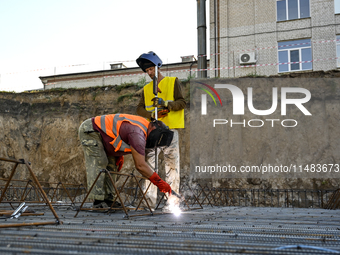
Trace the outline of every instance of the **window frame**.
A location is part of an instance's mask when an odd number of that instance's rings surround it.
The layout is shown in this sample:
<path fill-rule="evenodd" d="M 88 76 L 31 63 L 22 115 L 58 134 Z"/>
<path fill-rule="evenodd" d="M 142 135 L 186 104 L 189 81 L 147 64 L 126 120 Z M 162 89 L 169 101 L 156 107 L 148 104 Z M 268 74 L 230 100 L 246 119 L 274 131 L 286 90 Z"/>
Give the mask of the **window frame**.
<path fill-rule="evenodd" d="M 278 73 L 282 73 L 293 72 L 302 71 L 313 70 L 313 62 L 311 62 L 311 68 L 309 69 L 303 69 L 303 63 L 302 62 L 307 60 L 302 60 L 302 50 L 305 49 L 310 49 L 311 59 L 311 61 L 312 61 L 312 43 L 310 38 L 306 39 L 301 39 L 288 41 L 278 42 L 278 49 L 277 53 L 278 61 Z M 282 65 L 280 61 L 280 52 L 284 52 L 287 51 L 288 60 L 287 61 L 288 70 L 286 71 L 280 71 L 280 66 L 283 66 Z M 292 64 L 291 57 L 291 51 L 296 51 L 294 50 L 298 50 L 299 54 L 299 61 L 294 61 L 293 60 L 294 64 Z M 302 40 L 305 41 L 309 40 L 309 42 L 302 42 L 302 43 L 301 47 L 298 47 L 299 45 L 296 45 L 297 47 L 293 47 L 295 46 L 294 44 L 301 44 L 297 42 Z M 297 65 L 295 64 L 299 64 L 299 69 L 295 70 L 292 70 L 291 67 L 293 65 Z M 280 43 L 284 43 L 283 45 L 279 45 Z M 306 46 L 303 45 L 306 44 L 310 44 Z M 282 63 L 286 63 L 285 61 Z M 285 46 L 287 47 L 282 47 Z M 297 62 L 299 63 L 294 63 Z"/>
<path fill-rule="evenodd" d="M 340 35 L 336 35 L 336 50 L 337 64 L 337 68 L 340 68 Z M 339 51 L 338 49 L 339 46 Z"/>
<path fill-rule="evenodd" d="M 340 14 L 340 0 L 334 0 L 334 14 Z"/>
<path fill-rule="evenodd" d="M 288 1 L 290 0 L 276 0 L 276 21 L 279 22 L 293 20 L 307 18 L 310 18 L 311 16 L 310 11 L 311 13 L 310 7 L 311 5 L 310 0 L 308 0 L 309 16 L 307 17 L 303 17 L 301 18 L 301 11 L 300 4 L 302 0 L 296 0 L 298 4 L 297 3 L 298 11 L 298 17 L 293 19 L 289 19 L 289 14 Z M 282 2 L 284 1 L 285 3 L 285 16 L 286 16 L 284 20 L 278 20 L 278 2 Z"/>

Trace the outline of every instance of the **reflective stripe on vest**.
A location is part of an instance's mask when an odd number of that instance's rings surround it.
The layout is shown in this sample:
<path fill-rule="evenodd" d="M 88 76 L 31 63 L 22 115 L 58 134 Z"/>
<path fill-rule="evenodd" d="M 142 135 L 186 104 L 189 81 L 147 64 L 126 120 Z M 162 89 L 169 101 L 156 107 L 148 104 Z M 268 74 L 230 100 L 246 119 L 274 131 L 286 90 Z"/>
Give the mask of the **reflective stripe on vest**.
<path fill-rule="evenodd" d="M 95 117 L 95 122 L 98 127 L 105 133 L 109 136 L 113 138 L 113 141 L 109 144 L 112 144 L 116 151 L 131 152 L 130 146 L 124 142 L 121 138 L 119 134 L 119 130 L 121 125 L 123 121 L 126 121 L 130 123 L 140 127 L 146 135 L 147 133 L 147 127 L 149 123 L 147 120 L 142 117 L 133 115 L 125 114 L 113 114 L 111 115 L 104 115 Z M 108 121 L 109 123 L 112 117 L 112 126 L 110 125 L 108 126 L 109 130 L 107 130 L 107 125 L 105 124 L 111 124 L 106 122 Z"/>

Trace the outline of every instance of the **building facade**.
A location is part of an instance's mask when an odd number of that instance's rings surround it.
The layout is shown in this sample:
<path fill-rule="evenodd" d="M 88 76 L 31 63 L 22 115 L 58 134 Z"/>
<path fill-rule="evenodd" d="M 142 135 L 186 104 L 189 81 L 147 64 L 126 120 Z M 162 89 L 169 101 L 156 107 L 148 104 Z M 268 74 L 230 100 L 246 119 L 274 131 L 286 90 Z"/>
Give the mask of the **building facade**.
<path fill-rule="evenodd" d="M 244 1 L 234 0 L 210 0 L 210 64 L 209 77 L 237 77 L 251 75 L 276 75 L 282 73 L 326 70 L 333 70 L 340 66 L 338 59 L 340 52 L 340 18 L 340 0 L 248 0 Z"/>
<path fill-rule="evenodd" d="M 139 67 L 127 68 L 121 63 L 116 64 L 112 64 L 111 69 L 107 70 L 85 72 L 61 74 L 48 76 L 39 77 L 44 86 L 44 89 L 63 88 L 78 88 L 102 86 L 119 85 L 125 83 L 132 83 L 144 85 L 147 82 L 151 81 L 148 75 L 142 71 Z M 197 60 L 192 57 L 182 57 L 182 62 L 170 64 L 165 64 L 159 69 L 164 76 L 177 77 L 182 80 L 197 76 Z"/>

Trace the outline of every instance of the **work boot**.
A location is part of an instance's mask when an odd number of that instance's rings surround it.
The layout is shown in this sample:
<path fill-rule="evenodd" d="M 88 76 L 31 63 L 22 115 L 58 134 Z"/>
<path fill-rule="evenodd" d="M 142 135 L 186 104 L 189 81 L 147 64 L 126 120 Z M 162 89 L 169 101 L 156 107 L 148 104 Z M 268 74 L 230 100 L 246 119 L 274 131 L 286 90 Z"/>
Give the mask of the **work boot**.
<path fill-rule="evenodd" d="M 125 206 L 131 210 L 139 210 L 150 211 L 149 208 L 145 202 L 146 201 L 142 201 L 138 208 L 137 207 L 140 201 L 134 200 L 136 201 L 134 201 L 130 204 L 127 206 Z M 151 211 L 155 211 L 155 210 L 151 205 Z"/>
<path fill-rule="evenodd" d="M 111 207 L 112 206 L 112 208 L 122 208 L 121 202 L 120 204 L 118 201 L 115 201 L 114 204 L 112 200 L 109 200 L 105 199 L 104 201 L 110 209 Z M 112 205 L 113 204 L 113 207 Z"/>
<path fill-rule="evenodd" d="M 96 208 L 106 208 L 107 206 L 107 204 L 103 201 L 105 200 L 95 200 L 93 203 L 93 207 Z"/>
<path fill-rule="evenodd" d="M 122 207 L 121 206 L 121 204 L 119 202 L 115 201 L 114 204 L 113 203 L 113 201 L 105 199 L 106 200 L 95 200 L 93 203 L 93 207 L 96 208 L 110 208 L 112 204 L 114 205 L 111 207 L 116 208 Z"/>
<path fill-rule="evenodd" d="M 98 212 L 105 213 L 109 211 L 107 210 L 95 210 L 96 209 L 101 209 L 105 208 L 108 209 L 107 206 L 107 204 L 103 201 L 105 200 L 96 200 L 93 202 L 93 206 L 94 210 L 88 210 L 90 211 L 88 212 Z"/>

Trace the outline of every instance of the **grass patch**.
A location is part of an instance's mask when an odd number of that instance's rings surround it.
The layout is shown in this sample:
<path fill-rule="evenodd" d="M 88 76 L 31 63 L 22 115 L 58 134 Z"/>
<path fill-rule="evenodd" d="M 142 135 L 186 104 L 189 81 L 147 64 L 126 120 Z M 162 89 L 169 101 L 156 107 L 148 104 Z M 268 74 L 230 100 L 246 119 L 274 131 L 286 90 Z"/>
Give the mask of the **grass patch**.
<path fill-rule="evenodd" d="M 136 84 L 131 82 L 129 83 L 124 83 L 120 85 L 115 86 L 116 91 L 119 93 L 124 89 L 136 86 Z"/>
<path fill-rule="evenodd" d="M 17 92 L 13 91 L 0 91 L 0 93 L 12 93 L 12 94 Z"/>
<path fill-rule="evenodd" d="M 186 83 L 190 82 L 191 79 L 196 78 L 195 75 L 191 75 L 189 73 L 186 79 L 182 79 L 181 81 L 182 83 Z"/>
<path fill-rule="evenodd" d="M 146 78 L 145 76 L 144 76 L 140 78 L 137 83 L 137 86 L 140 88 L 144 87 L 147 83 Z"/>
<path fill-rule="evenodd" d="M 134 93 L 127 93 L 129 94 L 125 94 L 118 97 L 117 102 L 118 103 L 122 102 L 125 98 L 131 99 L 134 95 Z"/>
<path fill-rule="evenodd" d="M 69 89 L 67 88 L 50 88 L 52 89 L 48 89 L 48 91 L 53 92 L 65 92 Z"/>

